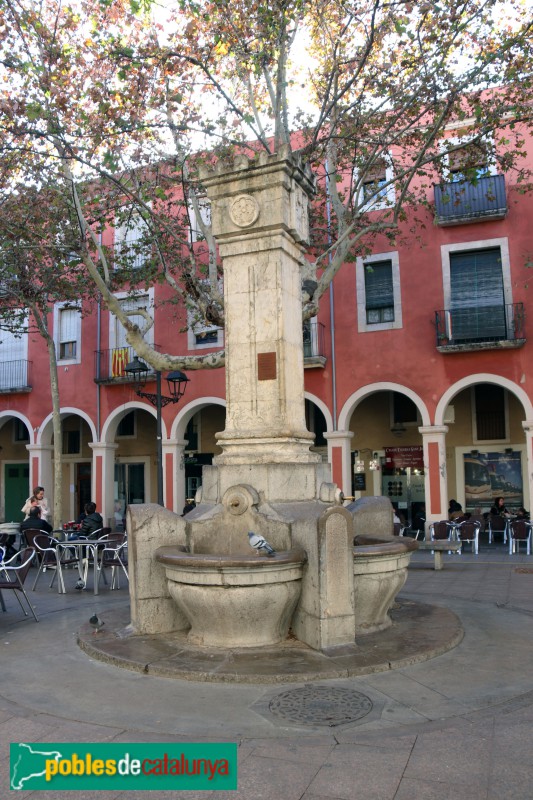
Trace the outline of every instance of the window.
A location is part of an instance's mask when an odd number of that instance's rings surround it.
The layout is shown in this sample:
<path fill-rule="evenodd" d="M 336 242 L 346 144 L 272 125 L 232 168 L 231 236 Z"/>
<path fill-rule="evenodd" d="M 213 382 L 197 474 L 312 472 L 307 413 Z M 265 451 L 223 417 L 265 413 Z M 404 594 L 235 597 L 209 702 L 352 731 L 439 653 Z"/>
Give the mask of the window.
<path fill-rule="evenodd" d="M 189 349 L 199 349 L 219 347 L 223 346 L 223 330 L 214 326 L 205 326 L 198 324 L 192 324 L 192 328 L 188 329 L 188 343 Z"/>
<path fill-rule="evenodd" d="M 365 258 L 358 258 L 356 264 L 358 323 L 359 332 L 397 328 L 402 328 L 402 316 L 399 277 L 399 262 L 397 253 L 388 253 L 369 256 Z"/>
<path fill-rule="evenodd" d="M 64 305 L 56 307 L 55 321 L 57 325 L 56 343 L 56 347 L 58 351 L 58 360 L 63 361 L 69 361 L 79 363 L 81 354 L 80 352 L 81 336 L 81 314 L 78 307 Z"/>
<path fill-rule="evenodd" d="M 63 443 L 63 454 L 75 455 L 81 453 L 81 435 L 80 430 L 70 430 L 68 431 L 64 431 L 62 439 Z"/>
<path fill-rule="evenodd" d="M 391 417 L 391 425 L 398 423 L 410 425 L 419 425 L 421 421 L 417 406 L 408 396 L 398 392 L 392 392 Z"/>
<path fill-rule="evenodd" d="M 108 373 L 111 378 L 120 378 L 126 376 L 125 367 L 133 358 L 135 353 L 132 347 L 127 343 L 125 330 L 118 318 L 110 314 L 109 335 L 109 350 L 108 354 L 109 360 Z M 122 293 L 115 296 L 124 310 L 133 314 L 128 318 L 144 329 L 146 320 L 142 315 L 134 313 L 136 310 L 145 309 L 151 314 L 153 310 L 153 299 L 154 291 L 152 287 L 145 294 L 137 296 L 128 296 Z M 145 341 L 150 345 L 154 346 L 154 326 L 151 326 L 145 335 Z"/>
<path fill-rule="evenodd" d="M 124 416 L 120 421 L 117 427 L 117 431 L 116 436 L 122 438 L 126 437 L 131 438 L 135 437 L 135 424 L 136 418 L 135 411 L 131 411 Z"/>
<path fill-rule="evenodd" d="M 387 195 L 386 186 L 387 179 L 386 172 L 386 166 L 384 162 L 381 162 L 366 173 L 362 183 L 362 198 L 365 203 L 375 201 L 377 202 L 385 200 Z"/>
<path fill-rule="evenodd" d="M 190 229 L 191 243 L 194 243 L 204 238 L 193 204 L 189 201 L 188 209 L 190 224 Z M 197 200 L 200 219 L 206 227 L 211 224 L 211 208 L 210 201 L 205 197 L 198 197 Z"/>
<path fill-rule="evenodd" d="M 362 173 L 357 171 L 354 177 L 356 184 L 358 180 L 360 188 L 357 200 L 359 205 L 366 211 L 380 210 L 389 207 L 395 203 L 395 195 L 394 186 L 392 183 L 393 172 L 391 162 L 384 157 L 377 160 Z"/>
<path fill-rule="evenodd" d="M 121 306 L 125 312 L 134 312 L 141 309 L 148 310 L 150 313 L 152 309 L 152 303 L 149 295 L 144 295 L 133 297 L 127 297 L 121 300 Z M 119 320 L 115 318 L 115 348 L 121 348 L 128 347 L 126 339 L 126 331 Z M 141 329 L 145 327 L 146 322 L 143 316 L 139 314 L 132 313 L 129 318 L 132 323 L 138 325 Z M 148 332 L 146 339 L 152 344 L 152 338 L 153 326 Z"/>
<path fill-rule="evenodd" d="M 492 384 L 479 384 L 474 387 L 475 433 L 475 441 L 502 440 L 507 439 L 506 424 L 506 402 L 505 391 L 502 387 Z"/>
<path fill-rule="evenodd" d="M 199 349 L 203 349 L 219 347 L 223 347 L 223 329 L 216 326 L 203 324 L 199 321 L 195 321 L 194 312 L 189 310 L 188 317 L 188 348 L 192 350 Z"/>
<path fill-rule="evenodd" d="M 8 390 L 14 388 L 24 387 L 28 385 L 28 365 L 27 356 L 28 343 L 27 326 L 23 324 L 20 336 L 8 330 L 0 330 L 0 390 Z"/>
<path fill-rule="evenodd" d="M 394 305 L 392 271 L 392 261 L 387 261 L 368 263 L 364 264 L 366 309 L 367 324 L 373 324 L 394 321 Z"/>
<path fill-rule="evenodd" d="M 13 439 L 15 443 L 25 443 L 29 442 L 29 434 L 28 430 L 26 426 L 22 420 L 15 418 L 13 421 Z"/>
<path fill-rule="evenodd" d="M 450 254 L 450 295 L 451 333 L 455 342 L 493 339 L 497 340 L 506 339 L 506 318 L 501 253 L 499 248 L 489 248 L 481 250 L 472 250 Z"/>
<path fill-rule="evenodd" d="M 187 444 L 185 448 L 186 452 L 198 451 L 199 447 L 199 415 L 195 414 L 188 422 L 185 434 L 185 439 L 187 440 Z"/>
<path fill-rule="evenodd" d="M 446 313 L 446 334 L 453 343 L 483 342 L 507 340 L 512 337 L 507 322 L 507 311 L 512 307 L 512 291 L 508 239 L 503 237 L 441 246 L 444 298 Z"/>
<path fill-rule="evenodd" d="M 473 180 L 490 175 L 489 158 L 487 148 L 480 144 L 469 146 L 449 154 L 449 173 L 453 181 Z"/>
<path fill-rule="evenodd" d="M 115 269 L 138 269 L 146 266 L 150 259 L 151 255 L 150 230 L 143 218 L 136 211 L 128 211 L 122 215 L 115 228 Z"/>
<path fill-rule="evenodd" d="M 471 142 L 457 137 L 453 137 L 441 143 L 441 150 L 447 154 L 444 159 L 446 177 L 450 181 L 471 181 L 497 173 L 494 155 L 494 145 L 492 141 L 486 140 Z M 459 146 L 463 140 L 465 145 L 459 149 L 446 153 L 449 148 Z"/>

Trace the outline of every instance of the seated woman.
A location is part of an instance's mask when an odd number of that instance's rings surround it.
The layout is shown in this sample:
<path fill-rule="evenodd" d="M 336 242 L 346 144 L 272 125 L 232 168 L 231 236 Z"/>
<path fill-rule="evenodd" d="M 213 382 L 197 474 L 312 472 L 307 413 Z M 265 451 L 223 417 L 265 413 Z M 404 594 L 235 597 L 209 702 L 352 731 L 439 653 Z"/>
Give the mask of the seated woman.
<path fill-rule="evenodd" d="M 459 522 L 464 521 L 465 517 L 461 504 L 456 501 L 455 499 L 451 499 L 449 504 L 448 515 L 449 520 L 455 522 Z"/>
<path fill-rule="evenodd" d="M 509 512 L 505 506 L 505 501 L 503 496 L 499 496 L 494 499 L 494 503 L 490 510 L 490 515 L 501 516 L 509 516 Z"/>

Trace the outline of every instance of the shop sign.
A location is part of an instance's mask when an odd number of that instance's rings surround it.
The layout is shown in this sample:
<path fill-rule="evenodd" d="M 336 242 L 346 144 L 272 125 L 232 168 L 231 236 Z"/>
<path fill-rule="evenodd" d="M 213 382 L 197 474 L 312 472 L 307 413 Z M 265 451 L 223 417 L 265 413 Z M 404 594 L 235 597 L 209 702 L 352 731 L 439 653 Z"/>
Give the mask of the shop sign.
<path fill-rule="evenodd" d="M 423 446 L 399 446 L 393 447 L 385 448 L 385 468 L 403 469 L 412 468 L 419 469 L 423 469 Z"/>

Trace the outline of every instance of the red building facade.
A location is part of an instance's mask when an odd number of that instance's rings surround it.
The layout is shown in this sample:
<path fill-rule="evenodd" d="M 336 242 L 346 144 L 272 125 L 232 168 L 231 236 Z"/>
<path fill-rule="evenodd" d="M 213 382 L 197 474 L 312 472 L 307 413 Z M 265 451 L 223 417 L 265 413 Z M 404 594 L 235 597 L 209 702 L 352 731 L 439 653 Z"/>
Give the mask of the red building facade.
<path fill-rule="evenodd" d="M 459 170 L 427 193 L 428 206 L 419 208 L 403 224 L 394 247 L 385 236 L 374 239 L 371 253 L 343 266 L 322 302 L 318 317 L 304 325 L 306 412 L 309 429 L 316 433 L 315 447 L 332 466 L 333 477 L 347 496 L 387 495 L 412 525 L 445 517 L 451 497 L 476 514 L 488 510 L 495 495 L 504 495 L 508 507 L 530 506 L 533 489 L 533 361 L 527 310 L 531 307 L 533 194 L 523 194 L 510 173 L 502 175 L 486 164 L 475 183 L 463 181 Z M 129 503 L 155 502 L 157 495 L 156 413 L 153 404 L 138 396 L 124 368 L 134 355 L 119 324 L 104 307 L 56 306 L 51 322 L 59 358 L 59 386 L 63 431 L 63 521 L 76 518 L 87 500 L 94 499 L 107 522 L 119 524 Z M 44 342 L 34 333 L 18 339 L 5 335 L 0 346 L 0 487 L 0 515 L 5 521 L 20 520 L 20 508 L 32 486 L 42 484 L 50 501 L 53 493 L 53 442 L 49 366 Z M 163 494 L 166 507 L 179 512 L 201 483 L 201 467 L 219 453 L 216 434 L 224 429 L 224 370 L 190 372 L 187 392 L 178 405 L 170 403 L 162 409 Z M 151 342 L 163 352 L 190 354 L 223 348 L 223 330 L 211 329 L 182 330 L 185 324 L 164 306 L 156 312 Z M 164 288 L 156 284 L 139 299 L 123 299 L 131 307 L 157 305 Z M 525 163 L 533 169 L 532 147 Z M 155 391 L 151 372 L 146 388 Z"/>

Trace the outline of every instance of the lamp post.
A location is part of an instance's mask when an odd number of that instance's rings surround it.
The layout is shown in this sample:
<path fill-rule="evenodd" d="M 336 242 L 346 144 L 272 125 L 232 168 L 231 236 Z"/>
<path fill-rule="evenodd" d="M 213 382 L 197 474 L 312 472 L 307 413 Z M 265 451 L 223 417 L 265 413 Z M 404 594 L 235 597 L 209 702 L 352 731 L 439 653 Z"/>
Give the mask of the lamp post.
<path fill-rule="evenodd" d="M 135 391 L 138 396 L 148 399 L 156 408 L 157 469 L 157 503 L 163 507 L 163 474 L 162 451 L 162 408 L 168 404 L 178 402 L 184 394 L 189 379 L 182 371 L 174 371 L 169 373 L 166 378 L 170 396 L 162 395 L 161 390 L 162 376 L 159 370 L 155 370 L 156 382 L 156 392 L 154 393 L 144 391 L 149 369 L 146 363 L 140 360 L 138 356 L 134 356 L 133 360 L 125 366 L 125 372 L 133 378 Z"/>

